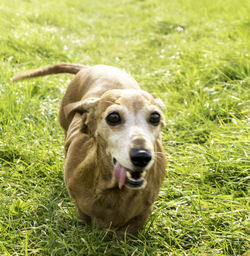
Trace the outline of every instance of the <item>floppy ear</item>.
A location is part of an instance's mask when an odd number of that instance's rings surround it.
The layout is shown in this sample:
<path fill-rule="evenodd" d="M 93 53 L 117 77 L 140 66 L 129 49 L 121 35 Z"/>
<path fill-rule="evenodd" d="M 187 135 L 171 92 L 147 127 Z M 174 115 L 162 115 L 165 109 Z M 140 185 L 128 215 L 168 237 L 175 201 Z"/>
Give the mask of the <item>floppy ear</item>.
<path fill-rule="evenodd" d="M 95 97 L 90 97 L 92 98 L 87 98 L 86 100 L 74 102 L 69 104 L 64 107 L 64 113 L 66 118 L 70 120 L 70 115 L 73 119 L 74 114 L 79 112 L 82 116 L 82 125 L 81 130 L 83 133 L 94 134 L 94 132 L 96 128 L 95 115 L 95 110 L 94 112 L 95 106 L 99 100 L 99 98 Z M 85 116 L 81 114 L 86 113 Z"/>
<path fill-rule="evenodd" d="M 159 106 L 162 111 L 166 108 L 166 107 L 162 100 L 158 97 L 159 98 L 155 98 L 155 101 L 158 106 Z M 166 126 L 164 114 L 163 117 L 161 121 L 161 129 L 165 127 Z"/>
<path fill-rule="evenodd" d="M 155 98 L 155 101 L 159 107 L 163 110 L 164 110 L 166 106 L 165 105 L 163 102 L 160 98 Z"/>
<path fill-rule="evenodd" d="M 85 100 L 72 103 L 69 104 L 64 107 L 64 113 L 67 118 L 71 113 L 79 112 L 81 114 L 85 112 L 88 112 L 90 108 L 94 106 L 99 100 L 100 99 L 96 97 L 92 97 Z"/>

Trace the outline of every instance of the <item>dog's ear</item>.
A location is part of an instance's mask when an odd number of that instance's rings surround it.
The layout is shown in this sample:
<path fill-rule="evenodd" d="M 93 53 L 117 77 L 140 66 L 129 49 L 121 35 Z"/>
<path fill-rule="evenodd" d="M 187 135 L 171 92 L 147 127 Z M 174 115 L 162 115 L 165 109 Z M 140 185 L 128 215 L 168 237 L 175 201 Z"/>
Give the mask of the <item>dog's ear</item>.
<path fill-rule="evenodd" d="M 64 113 L 67 118 L 70 114 L 78 112 L 78 113 L 83 114 L 84 112 L 88 112 L 90 108 L 92 108 L 99 100 L 100 99 L 96 97 L 92 97 L 85 100 L 72 103 L 69 104 L 64 107 Z"/>
<path fill-rule="evenodd" d="M 155 98 L 155 101 L 158 106 L 163 110 L 164 110 L 166 106 L 165 105 L 161 99 L 159 98 Z"/>
<path fill-rule="evenodd" d="M 94 133 L 96 128 L 95 113 L 95 108 L 99 101 L 99 98 L 95 97 L 90 97 L 92 98 L 88 98 L 85 100 L 72 103 L 69 104 L 64 107 L 64 113 L 66 117 L 70 119 L 72 116 L 72 119 L 75 113 L 80 113 L 82 116 L 82 124 L 81 131 L 90 135 Z"/>
<path fill-rule="evenodd" d="M 160 106 L 160 108 L 163 112 L 166 107 L 162 100 L 158 97 L 156 98 L 155 99 L 155 103 L 156 103 L 159 108 Z M 163 114 L 163 117 L 161 121 L 161 129 L 165 127 L 166 126 L 165 122 L 165 118 Z"/>

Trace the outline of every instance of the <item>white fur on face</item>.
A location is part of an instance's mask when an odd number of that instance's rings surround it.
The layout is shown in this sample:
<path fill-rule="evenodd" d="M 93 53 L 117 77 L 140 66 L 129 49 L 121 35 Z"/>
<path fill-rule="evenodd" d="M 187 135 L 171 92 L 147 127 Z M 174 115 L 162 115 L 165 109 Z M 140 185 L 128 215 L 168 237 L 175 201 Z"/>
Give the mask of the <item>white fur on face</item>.
<path fill-rule="evenodd" d="M 123 166 L 131 170 L 134 170 L 134 166 L 130 159 L 129 153 L 132 148 L 143 149 L 150 151 L 152 155 L 152 159 L 145 169 L 149 169 L 152 165 L 154 161 L 154 146 L 156 139 L 160 136 L 161 125 L 155 126 L 149 123 L 149 118 L 151 114 L 155 111 L 161 113 L 159 108 L 153 105 L 144 104 L 141 108 L 131 111 L 132 102 L 130 97 L 130 101 L 125 104 L 114 104 L 107 108 L 104 114 L 100 123 L 97 128 L 96 133 L 102 137 L 106 141 L 108 146 L 107 151 L 111 154 L 112 158 L 114 158 Z M 105 121 L 106 116 L 113 112 L 119 113 L 122 120 L 121 124 L 115 126 L 111 126 Z M 143 148 L 141 145 L 142 142 Z"/>

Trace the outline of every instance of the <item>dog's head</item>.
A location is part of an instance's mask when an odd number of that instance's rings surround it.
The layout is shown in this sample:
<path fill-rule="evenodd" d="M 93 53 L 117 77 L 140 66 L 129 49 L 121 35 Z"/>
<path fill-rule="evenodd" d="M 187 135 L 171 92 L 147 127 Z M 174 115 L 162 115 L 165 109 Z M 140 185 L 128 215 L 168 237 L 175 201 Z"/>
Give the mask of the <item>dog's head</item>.
<path fill-rule="evenodd" d="M 65 107 L 66 114 L 73 111 L 86 112 L 84 120 L 85 131 L 94 136 L 98 144 L 98 137 L 106 142 L 107 147 L 105 153 L 111 156 L 114 166 L 113 174 L 119 187 L 125 186 L 132 189 L 140 189 L 146 187 L 146 178 L 147 172 L 153 164 L 157 153 L 154 149 L 156 141 L 159 137 L 164 124 L 164 114 L 162 113 L 163 103 L 158 99 L 153 98 L 153 96 L 142 90 L 110 90 L 103 94 L 101 98 L 89 98 L 83 101 L 70 104 Z"/>

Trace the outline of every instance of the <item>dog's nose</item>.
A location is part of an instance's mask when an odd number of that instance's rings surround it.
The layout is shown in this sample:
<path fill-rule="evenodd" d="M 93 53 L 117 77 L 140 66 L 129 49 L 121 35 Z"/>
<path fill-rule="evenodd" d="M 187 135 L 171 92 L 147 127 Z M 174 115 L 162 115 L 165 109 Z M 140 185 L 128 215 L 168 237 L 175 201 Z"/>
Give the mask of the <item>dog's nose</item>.
<path fill-rule="evenodd" d="M 151 152 L 145 149 L 138 149 L 133 148 L 130 152 L 130 158 L 135 167 L 144 167 L 149 163 L 152 158 L 152 156 Z"/>

